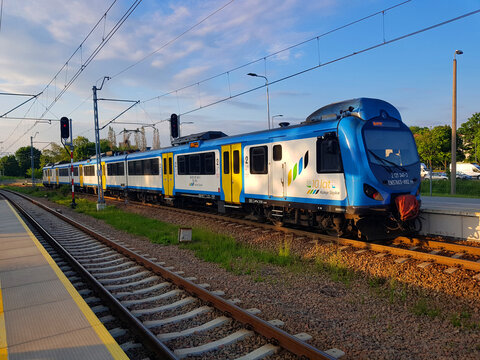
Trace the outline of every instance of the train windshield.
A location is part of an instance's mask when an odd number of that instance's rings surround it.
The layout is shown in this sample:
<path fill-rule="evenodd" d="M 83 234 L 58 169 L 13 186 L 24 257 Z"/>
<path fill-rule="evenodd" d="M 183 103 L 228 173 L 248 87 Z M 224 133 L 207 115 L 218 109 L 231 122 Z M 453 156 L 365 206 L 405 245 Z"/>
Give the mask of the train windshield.
<path fill-rule="evenodd" d="M 370 163 L 376 164 L 389 167 L 407 166 L 418 162 L 419 160 L 415 142 L 411 132 L 397 129 L 374 128 L 370 128 L 364 130 L 364 138 L 368 156 Z"/>

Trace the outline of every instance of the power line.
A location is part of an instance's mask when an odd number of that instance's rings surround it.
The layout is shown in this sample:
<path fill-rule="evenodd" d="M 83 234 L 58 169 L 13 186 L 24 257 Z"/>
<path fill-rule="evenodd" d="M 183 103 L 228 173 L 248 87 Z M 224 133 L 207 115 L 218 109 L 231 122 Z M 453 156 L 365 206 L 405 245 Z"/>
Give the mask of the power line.
<path fill-rule="evenodd" d="M 63 95 L 74 82 L 108 42 L 143 0 L 135 0 L 129 8 L 111 29 L 106 36 L 103 37 L 101 43 L 97 46 L 86 60 L 82 63 L 80 67 L 60 92 L 48 106 L 45 106 L 45 110 L 39 118 L 43 118 L 51 109 L 54 105 Z M 103 19 L 106 19 L 107 14 L 111 9 L 117 0 L 114 0 L 107 10 L 95 25 L 70 57 L 47 85 L 42 92 L 45 92 L 48 87 L 54 82 L 62 71 L 67 68 L 70 60 L 74 57 L 77 52 L 82 50 L 82 47 L 85 42 L 99 25 Z M 35 123 L 28 131 L 32 129 L 37 124 Z M 19 140 L 17 139 L 15 143 Z"/>
<path fill-rule="evenodd" d="M 112 79 L 122 74 L 145 60 L 150 57 L 157 53 L 183 36 L 192 30 L 197 27 L 211 17 L 222 10 L 233 2 L 235 0 L 231 0 L 222 6 L 189 28 L 178 35 L 174 38 L 168 41 L 163 45 L 159 48 L 144 57 L 138 61 L 130 65 L 116 74 L 111 77 Z"/>
<path fill-rule="evenodd" d="M 287 47 L 257 59 L 223 72 L 204 79 L 183 87 L 173 90 L 152 98 L 146 100 L 141 102 L 148 102 L 165 96 L 170 95 L 176 92 L 185 90 L 191 87 L 196 86 L 205 82 L 212 80 L 221 76 L 226 75 L 261 61 L 265 61 L 267 59 L 275 56 L 281 53 L 315 40 L 346 28 L 369 19 L 378 15 L 383 14 L 388 11 L 406 4 L 413 0 L 407 0 L 392 6 L 376 12 L 351 22 L 338 27 L 316 36 Z"/>
<path fill-rule="evenodd" d="M 319 68 L 369 51 L 410 37 L 436 28 L 462 19 L 476 14 L 480 13 L 480 9 L 476 10 L 442 22 L 421 29 L 395 38 L 387 41 L 383 40 L 382 42 L 377 44 L 334 59 L 329 61 L 297 72 L 283 77 L 268 83 L 269 86 L 276 83 L 289 79 Z M 179 114 L 180 115 L 185 115 L 229 100 L 246 94 L 265 87 L 265 84 L 230 96 L 210 103 L 187 111 Z M 157 124 L 161 122 L 168 121 L 168 119 L 164 119 L 154 123 Z M 142 103 L 158 98 L 156 97 L 142 102 Z M 199 84 L 197 83 L 193 85 Z"/>
<path fill-rule="evenodd" d="M 135 0 L 130 7 L 124 14 L 117 22 L 114 26 L 102 40 L 100 44 L 96 47 L 90 55 L 81 66 L 78 70 L 60 92 L 54 99 L 47 107 L 46 111 L 41 115 L 43 117 L 68 89 L 73 83 L 93 60 L 118 30 L 133 12 L 143 0 Z"/>

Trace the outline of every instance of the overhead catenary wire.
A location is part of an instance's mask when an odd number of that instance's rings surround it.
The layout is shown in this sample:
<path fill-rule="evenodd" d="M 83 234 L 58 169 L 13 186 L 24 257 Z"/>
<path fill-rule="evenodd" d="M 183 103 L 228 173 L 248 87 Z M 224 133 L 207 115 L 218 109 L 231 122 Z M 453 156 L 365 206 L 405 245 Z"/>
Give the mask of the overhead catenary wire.
<path fill-rule="evenodd" d="M 480 9 L 478 9 L 459 16 L 432 25 L 389 40 L 383 40 L 379 43 L 334 59 L 324 63 L 313 66 L 280 78 L 273 81 L 269 81 L 268 86 L 275 84 L 311 71 L 337 62 L 375 49 L 422 33 L 459 20 L 480 13 Z M 267 86 L 268 85 L 264 84 L 238 93 L 190 110 L 177 114 L 180 115 L 186 115 L 229 100 L 252 92 Z M 155 97 L 141 102 L 144 103 L 160 97 Z M 169 120 L 167 119 L 163 119 L 155 123 L 156 124 Z M 169 94 L 180 91 L 179 89 L 178 89 L 168 93 Z M 184 89 L 197 84 L 196 83 L 181 89 Z M 165 96 L 166 94 L 160 96 Z"/>
<path fill-rule="evenodd" d="M 392 6 L 376 12 L 333 29 L 308 39 L 289 46 L 280 50 L 274 52 L 262 57 L 243 64 L 218 74 L 209 77 L 188 85 L 182 87 L 142 101 L 143 103 L 158 99 L 165 96 L 170 95 L 176 92 L 185 90 L 189 88 L 225 75 L 228 75 L 233 72 L 267 59 L 275 56 L 281 53 L 300 46 L 312 41 L 326 36 L 333 33 L 367 20 L 380 14 L 384 14 L 385 12 L 406 4 L 413 0 L 406 0 Z"/>
<path fill-rule="evenodd" d="M 63 95 L 73 83 L 93 60 L 118 30 L 143 0 L 135 0 L 130 7 L 117 22 L 113 27 L 102 40 L 101 42 L 93 51 L 84 62 L 82 65 L 60 92 L 54 99 L 47 107 L 46 111 L 41 115 L 44 116 L 47 112 Z"/>
<path fill-rule="evenodd" d="M 222 6 L 201 20 L 172 39 L 168 41 L 159 48 L 145 56 L 141 59 L 115 74 L 110 78 L 113 79 L 146 60 L 148 58 L 152 56 L 176 41 L 183 36 L 188 33 L 219 12 L 231 4 L 235 0 L 231 0 Z M 407 0 L 410 1 L 412 0 Z"/>
<path fill-rule="evenodd" d="M 51 109 L 54 105 L 63 95 L 74 82 L 103 48 L 123 24 L 143 0 L 135 0 L 128 9 L 108 33 L 107 35 L 102 38 L 102 42 L 97 46 L 86 60 L 82 63 L 80 67 L 60 92 L 55 96 L 53 100 L 49 105 L 45 106 L 45 110 L 40 117 L 43 118 Z M 79 50 L 82 51 L 82 47 L 85 42 L 99 25 L 116 2 L 118 0 L 114 0 L 107 10 L 98 21 L 78 47 L 62 67 L 54 76 L 51 81 L 47 84 L 42 92 L 45 92 L 48 88 L 56 79 L 59 74 L 67 67 L 69 62 Z M 37 124 L 35 123 L 30 129 L 31 129 Z"/>

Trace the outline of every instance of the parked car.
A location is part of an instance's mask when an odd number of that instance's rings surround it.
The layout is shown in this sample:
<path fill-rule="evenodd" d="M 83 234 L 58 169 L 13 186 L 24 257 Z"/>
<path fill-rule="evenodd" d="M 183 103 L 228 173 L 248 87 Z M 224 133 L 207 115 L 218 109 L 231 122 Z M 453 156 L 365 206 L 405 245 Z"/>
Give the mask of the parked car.
<path fill-rule="evenodd" d="M 446 173 L 442 172 L 433 172 L 431 177 L 433 181 L 434 180 L 448 180 Z M 430 177 L 429 175 L 425 178 L 429 179 Z"/>
<path fill-rule="evenodd" d="M 458 179 L 471 180 L 472 178 L 472 176 L 457 171 L 456 174 L 456 178 Z"/>
<path fill-rule="evenodd" d="M 464 174 L 480 180 L 480 167 L 478 164 L 474 163 L 457 163 L 456 165 L 456 169 L 457 173 L 460 172 Z M 450 166 L 450 171 L 451 169 L 451 164 Z"/>

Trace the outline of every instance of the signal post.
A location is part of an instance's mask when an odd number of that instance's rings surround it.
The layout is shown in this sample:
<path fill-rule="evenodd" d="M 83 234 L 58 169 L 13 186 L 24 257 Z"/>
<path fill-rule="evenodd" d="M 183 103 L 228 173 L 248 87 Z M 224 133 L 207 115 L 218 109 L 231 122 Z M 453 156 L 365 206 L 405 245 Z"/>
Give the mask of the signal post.
<path fill-rule="evenodd" d="M 74 176 L 73 155 L 74 147 L 73 142 L 72 119 L 68 119 L 67 117 L 62 117 L 60 120 L 62 143 L 66 149 L 67 144 L 70 148 L 71 170 L 71 190 L 72 198 L 71 207 L 74 208 L 76 207 L 75 199 L 74 184 Z M 70 136 L 70 143 L 67 143 L 67 140 Z"/>

